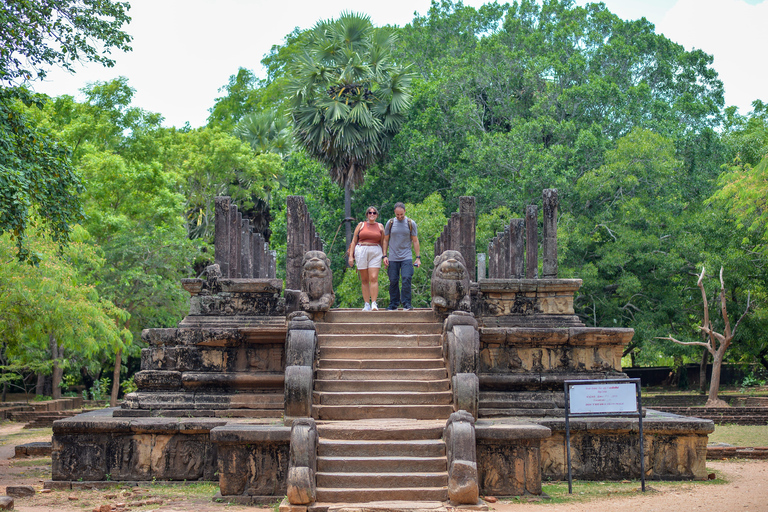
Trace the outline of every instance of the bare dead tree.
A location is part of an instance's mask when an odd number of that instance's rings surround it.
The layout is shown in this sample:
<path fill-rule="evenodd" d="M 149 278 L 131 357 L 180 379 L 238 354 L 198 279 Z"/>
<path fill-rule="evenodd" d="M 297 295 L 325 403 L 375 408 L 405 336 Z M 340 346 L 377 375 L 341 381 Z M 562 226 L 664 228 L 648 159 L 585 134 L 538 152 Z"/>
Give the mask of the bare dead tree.
<path fill-rule="evenodd" d="M 656 339 L 665 339 L 681 345 L 695 345 L 704 347 L 713 357 L 713 368 L 708 397 L 706 406 L 727 406 L 726 402 L 718 398 L 722 363 L 726 352 L 735 336 L 737 327 L 747 314 L 751 306 L 751 294 L 748 294 L 747 305 L 744 312 L 733 327 L 731 328 L 726 306 L 726 297 L 723 276 L 723 266 L 720 270 L 720 312 L 724 322 L 724 329 L 722 334 L 715 331 L 710 320 L 707 297 L 703 283 L 703 278 L 705 274 L 705 268 L 703 267 L 697 283 L 702 293 L 704 317 L 700 329 L 709 340 L 705 342 L 692 341 L 688 342 L 679 341 L 671 336 Z"/>

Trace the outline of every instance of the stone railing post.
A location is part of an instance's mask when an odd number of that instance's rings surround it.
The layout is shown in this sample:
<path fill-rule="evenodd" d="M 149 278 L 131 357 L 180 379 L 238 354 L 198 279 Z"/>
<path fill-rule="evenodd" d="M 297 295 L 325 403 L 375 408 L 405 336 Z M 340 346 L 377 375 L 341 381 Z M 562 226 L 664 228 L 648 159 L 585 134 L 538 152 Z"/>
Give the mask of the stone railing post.
<path fill-rule="evenodd" d="M 450 502 L 454 505 L 476 505 L 479 500 L 479 487 L 476 457 L 476 441 L 474 419 L 467 411 L 460 410 L 451 414 L 447 421 L 444 433 L 448 463 L 448 473 L 449 477 L 448 492 Z"/>
<path fill-rule="evenodd" d="M 286 341 L 284 400 L 284 417 L 287 424 L 295 418 L 311 416 L 312 394 L 314 374 L 314 365 L 317 346 L 317 336 L 314 324 L 303 312 L 292 313 L 288 326 Z"/>
<path fill-rule="evenodd" d="M 446 318 L 443 328 L 443 354 L 451 377 L 454 407 L 455 411 L 464 410 L 477 419 L 479 406 L 479 380 L 477 376 L 479 365 L 479 334 L 477 321 L 471 313 L 461 312 L 455 312 Z"/>
<path fill-rule="evenodd" d="M 318 435 L 314 418 L 301 418 L 294 421 L 291 429 L 290 458 L 287 480 L 287 494 L 288 502 L 292 505 L 307 505 L 316 501 L 316 456 Z"/>

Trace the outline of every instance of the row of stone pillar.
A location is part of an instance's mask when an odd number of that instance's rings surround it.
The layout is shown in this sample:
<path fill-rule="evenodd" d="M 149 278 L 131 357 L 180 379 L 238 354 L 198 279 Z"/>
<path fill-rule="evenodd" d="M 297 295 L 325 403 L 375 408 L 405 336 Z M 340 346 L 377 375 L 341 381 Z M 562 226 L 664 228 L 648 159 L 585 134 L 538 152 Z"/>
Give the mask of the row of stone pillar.
<path fill-rule="evenodd" d="M 215 254 L 215 263 L 219 265 L 223 278 L 276 278 L 276 251 L 272 251 L 261 233 L 255 232 L 251 226 L 250 219 L 245 218 L 228 196 L 217 196 L 215 200 L 215 234 L 214 238 Z"/>
<path fill-rule="evenodd" d="M 507 227 L 489 242 L 487 255 L 488 278 L 495 279 L 538 279 L 538 209 L 536 205 L 529 205 L 526 209 L 525 219 L 512 219 Z M 543 202 L 543 221 L 541 246 L 542 250 L 542 278 L 557 278 L 558 271 L 557 256 L 557 220 L 559 201 L 557 189 L 545 189 L 542 194 Z M 485 276 L 478 276 L 479 280 Z"/>
<path fill-rule="evenodd" d="M 285 289 L 301 290 L 301 280 L 304 254 L 308 251 L 323 251 L 323 243 L 316 231 L 314 224 L 311 219 L 303 196 L 288 196 L 286 208 L 287 222 L 286 284 Z"/>
<path fill-rule="evenodd" d="M 475 198 L 471 196 L 460 196 L 459 201 L 459 211 L 453 213 L 442 233 L 434 243 L 435 257 L 447 250 L 453 250 L 461 253 L 467 265 L 467 270 L 471 280 L 475 275 L 475 267 L 476 251 L 475 247 L 476 235 L 476 221 Z"/>

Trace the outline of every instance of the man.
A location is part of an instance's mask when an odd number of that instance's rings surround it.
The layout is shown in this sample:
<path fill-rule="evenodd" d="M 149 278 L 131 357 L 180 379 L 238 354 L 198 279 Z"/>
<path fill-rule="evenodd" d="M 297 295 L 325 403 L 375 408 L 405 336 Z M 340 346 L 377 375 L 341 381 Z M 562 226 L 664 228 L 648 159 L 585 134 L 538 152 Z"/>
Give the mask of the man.
<path fill-rule="evenodd" d="M 397 310 L 400 303 L 406 311 L 413 309 L 411 302 L 411 281 L 414 274 L 414 267 L 420 266 L 420 250 L 416 223 L 405 216 L 405 205 L 399 201 L 395 206 L 395 218 L 389 220 L 385 227 L 382 248 L 386 255 L 383 260 L 384 264 L 388 267 L 390 302 L 387 310 Z M 415 262 L 411 250 L 411 244 L 416 254 Z M 400 282 L 402 277 L 402 293 L 401 295 Z"/>

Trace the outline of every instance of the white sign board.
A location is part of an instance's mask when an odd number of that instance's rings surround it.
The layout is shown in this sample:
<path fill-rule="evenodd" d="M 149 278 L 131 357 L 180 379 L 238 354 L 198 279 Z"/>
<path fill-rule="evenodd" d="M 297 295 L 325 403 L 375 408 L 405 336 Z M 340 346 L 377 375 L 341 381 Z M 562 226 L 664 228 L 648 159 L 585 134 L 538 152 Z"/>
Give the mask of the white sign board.
<path fill-rule="evenodd" d="M 600 413 L 633 413 L 638 411 L 636 389 L 636 385 L 632 383 L 613 383 L 569 384 L 570 389 L 569 414 Z"/>

